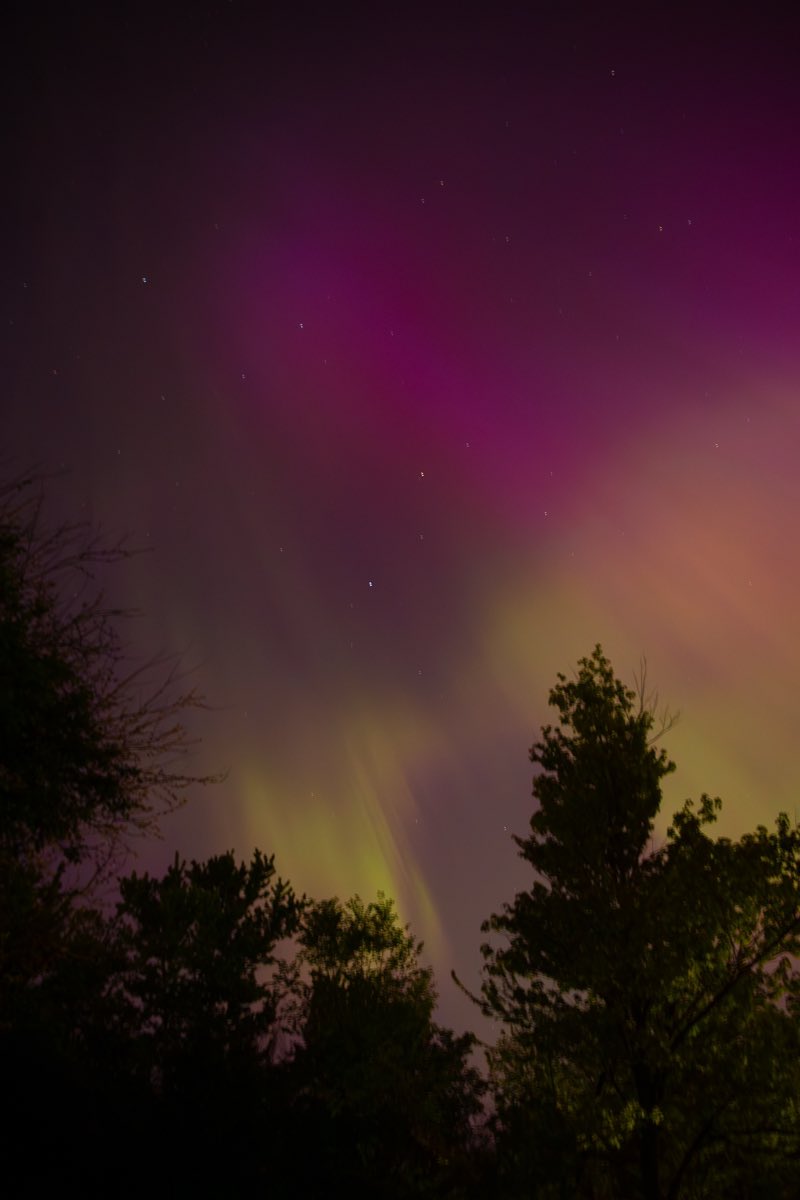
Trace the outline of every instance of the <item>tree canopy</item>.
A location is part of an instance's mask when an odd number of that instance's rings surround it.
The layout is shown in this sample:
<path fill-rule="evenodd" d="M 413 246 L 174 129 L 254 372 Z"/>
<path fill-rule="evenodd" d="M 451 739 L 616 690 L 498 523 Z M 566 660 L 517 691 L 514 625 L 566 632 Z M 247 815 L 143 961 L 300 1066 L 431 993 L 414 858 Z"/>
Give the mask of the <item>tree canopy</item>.
<path fill-rule="evenodd" d="M 483 1008 L 505 1024 L 492 1060 L 505 1146 L 518 1181 L 538 1174 L 542 1196 L 549 1177 L 554 1195 L 625 1196 L 654 1200 L 682 1195 L 719 1195 L 750 1171 L 775 1190 L 800 1146 L 794 1099 L 796 1077 L 784 1057 L 797 1042 L 797 1026 L 787 1006 L 798 986 L 793 964 L 800 928 L 800 833 L 782 816 L 771 834 L 764 827 L 736 842 L 709 833 L 720 804 L 704 796 L 697 808 L 688 802 L 674 817 L 665 841 L 657 845 L 653 826 L 661 803 L 660 782 L 674 766 L 654 742 L 660 732 L 644 697 L 621 684 L 598 645 L 572 680 L 560 675 L 549 699 L 559 718 L 533 747 L 535 808 L 528 837 L 516 839 L 521 854 L 535 871 L 531 886 L 483 926 L 498 937 L 484 946 Z"/>
<path fill-rule="evenodd" d="M 127 665 L 116 611 L 104 601 L 94 573 L 126 551 L 104 543 L 82 525 L 48 529 L 31 480 L 0 488 L 0 1053 L 12 1109 L 4 1124 L 4 1180 L 31 1194 L 71 1186 L 88 1194 L 140 1195 L 156 1173 L 166 1191 L 237 1196 L 269 1191 L 312 1197 L 571 1198 L 788 1200 L 796 1196 L 800 1136 L 800 829 L 784 816 L 737 839 L 714 836 L 720 800 L 685 801 L 658 835 L 663 782 L 674 766 L 659 743 L 672 722 L 657 716 L 643 683 L 634 691 L 618 680 L 600 645 L 549 693 L 556 717 L 529 751 L 535 769 L 530 830 L 515 843 L 531 872 L 530 884 L 486 922 L 481 1006 L 500 1028 L 486 1080 L 472 1059 L 477 1039 L 439 1025 L 434 975 L 390 898 L 308 901 L 277 875 L 274 858 L 257 849 L 243 862 L 231 851 L 188 863 L 178 854 L 161 877 L 145 872 L 116 876 L 117 904 L 103 908 L 97 890 L 75 880 L 110 879 L 132 834 L 154 833 L 159 814 L 179 803 L 194 778 L 175 767 L 190 743 L 181 719 L 198 699 L 162 661 L 141 672 Z M 494 1145 L 483 1136 L 487 1088 L 492 1093 Z"/>
<path fill-rule="evenodd" d="M 0 489 L 0 852 L 25 863 L 48 856 L 58 862 L 76 863 L 90 858 L 101 867 L 131 832 L 153 830 L 159 815 L 181 803 L 188 786 L 204 781 L 175 767 L 191 743 L 182 720 L 188 710 L 202 702 L 194 690 L 181 688 L 177 664 L 158 660 L 132 666 L 127 659 L 119 624 L 124 612 L 107 604 L 95 578 L 98 570 L 128 553 L 122 543 L 110 544 L 86 523 L 47 525 L 39 480 L 23 476 Z"/>
<path fill-rule="evenodd" d="M 204 1072 L 236 1062 L 255 1064 L 268 1049 L 282 994 L 277 972 L 281 962 L 277 947 L 297 932 L 304 904 L 284 881 L 275 877 L 274 860 L 255 850 L 250 864 L 236 862 L 232 852 L 188 865 L 177 856 L 163 878 L 133 874 L 121 879 L 116 927 L 121 959 L 114 983 L 124 998 L 138 1037 L 147 1044 L 145 1061 L 157 1064 L 159 1091 L 171 1086 L 173 1074 Z"/>
<path fill-rule="evenodd" d="M 475 1040 L 469 1033 L 458 1037 L 434 1021 L 436 997 L 431 970 L 418 961 L 422 947 L 400 923 L 392 901 L 381 894 L 369 904 L 356 895 L 344 904 L 332 899 L 310 907 L 301 934 L 301 964 L 309 974 L 301 998 L 298 1046 L 294 1065 L 304 1126 L 315 1126 L 319 1157 L 305 1183 L 305 1195 L 329 1195 L 331 1177 L 340 1180 L 348 1195 L 400 1197 L 459 1194 L 472 1141 L 472 1122 L 481 1109 L 482 1080 L 469 1059 Z"/>

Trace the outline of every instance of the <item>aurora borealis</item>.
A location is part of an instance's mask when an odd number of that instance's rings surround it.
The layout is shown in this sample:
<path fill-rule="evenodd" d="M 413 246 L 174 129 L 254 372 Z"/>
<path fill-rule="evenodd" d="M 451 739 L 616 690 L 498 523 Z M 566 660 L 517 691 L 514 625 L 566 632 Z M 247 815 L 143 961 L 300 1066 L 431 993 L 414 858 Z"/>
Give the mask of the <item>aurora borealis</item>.
<path fill-rule="evenodd" d="M 316 895 L 390 892 L 435 963 L 444 1014 L 456 1023 L 473 1019 L 447 973 L 476 985 L 481 922 L 527 878 L 511 841 L 531 814 L 529 747 L 545 717 L 548 688 L 598 641 L 626 680 L 646 654 L 650 681 L 681 718 L 666 743 L 679 768 L 669 783 L 669 805 L 706 791 L 724 798 L 723 831 L 737 832 L 797 806 L 796 681 L 800 674 L 798 513 L 800 509 L 800 173 L 796 27 L 705 8 L 704 17 L 583 8 L 545 17 L 533 6 L 465 9 L 459 21 L 376 5 L 259 16 L 236 4 L 214 4 L 182 17 L 120 9 L 99 21 L 63 12 L 44 29 L 20 25 L 8 42 L 5 81 L 10 127 L 5 211 L 3 455 L 14 465 L 67 471 L 47 489 L 56 513 L 88 518 L 155 550 L 126 562 L 112 581 L 121 603 L 143 610 L 131 633 L 138 653 L 180 650 L 215 709 L 198 722 L 204 768 L 229 768 L 228 777 L 166 823 L 164 844 L 141 852 L 151 861 L 261 846 L 298 888 Z"/>

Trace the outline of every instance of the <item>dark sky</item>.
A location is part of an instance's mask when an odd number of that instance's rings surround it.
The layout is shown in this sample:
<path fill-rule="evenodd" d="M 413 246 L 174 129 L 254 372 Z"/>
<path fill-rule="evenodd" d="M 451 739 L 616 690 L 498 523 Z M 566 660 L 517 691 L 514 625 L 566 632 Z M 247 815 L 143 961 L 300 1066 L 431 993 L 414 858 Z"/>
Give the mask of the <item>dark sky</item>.
<path fill-rule="evenodd" d="M 200 795 L 166 825 L 163 845 L 143 851 L 145 864 L 261 845 L 298 887 L 317 896 L 392 893 L 437 967 L 444 1019 L 470 1025 L 474 1014 L 447 978 L 451 966 L 477 987 L 481 921 L 527 881 L 510 836 L 525 831 L 531 808 L 528 754 L 555 678 L 600 641 L 626 681 L 646 654 L 652 681 L 682 717 L 668 744 L 680 768 L 670 783 L 669 804 L 706 790 L 726 800 L 723 830 L 736 831 L 796 805 L 800 450 L 800 48 L 794 22 L 704 5 L 702 18 L 676 7 L 464 6 L 458 22 L 411 6 L 252 6 L 224 3 L 185 10 L 27 11 L 5 35 L 2 453 L 11 465 L 67 472 L 50 486 L 53 515 L 86 517 L 155 550 L 122 567 L 108 586 L 144 614 L 129 633 L 141 653 L 181 650 L 216 710 L 200 723 L 203 767 L 230 767 L 226 784 Z"/>

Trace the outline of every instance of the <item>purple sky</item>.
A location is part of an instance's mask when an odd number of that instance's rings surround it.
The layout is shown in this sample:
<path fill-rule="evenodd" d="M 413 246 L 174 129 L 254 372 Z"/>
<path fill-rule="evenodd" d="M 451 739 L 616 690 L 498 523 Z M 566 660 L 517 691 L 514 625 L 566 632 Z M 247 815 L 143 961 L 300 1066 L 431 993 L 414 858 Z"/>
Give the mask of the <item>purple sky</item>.
<path fill-rule="evenodd" d="M 230 767 L 227 783 L 198 797 L 165 826 L 165 844 L 143 853 L 147 864 L 261 845 L 298 887 L 316 895 L 390 892 L 427 947 L 440 983 L 443 1018 L 462 1026 L 476 1020 L 448 977 L 451 966 L 477 987 L 481 921 L 527 881 L 509 834 L 525 831 L 531 808 L 528 754 L 555 678 L 600 640 L 626 681 L 646 654 L 652 681 L 682 717 L 668 744 L 680 768 L 669 784 L 669 805 L 706 790 L 724 797 L 723 830 L 734 833 L 796 805 L 800 470 L 800 170 L 797 24 L 739 24 L 733 11 L 585 9 L 544 20 L 532 5 L 469 9 L 459 23 L 394 6 L 294 11 L 273 21 L 232 4 L 196 5 L 185 18 L 115 13 L 20 25 L 7 41 L 4 261 L 5 397 L 0 435 L 7 459 L 70 472 L 51 487 L 54 512 L 88 517 L 155 549 L 118 572 L 119 599 L 144 611 L 132 634 L 141 651 L 182 650 L 216 711 L 202 721 L 202 767 Z"/>

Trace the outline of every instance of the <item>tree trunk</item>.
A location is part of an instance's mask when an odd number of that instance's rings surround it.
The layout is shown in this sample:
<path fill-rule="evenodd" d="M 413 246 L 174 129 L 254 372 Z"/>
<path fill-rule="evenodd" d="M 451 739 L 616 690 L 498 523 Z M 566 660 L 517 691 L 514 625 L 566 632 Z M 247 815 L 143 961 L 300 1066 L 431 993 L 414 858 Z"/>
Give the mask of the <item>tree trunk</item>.
<path fill-rule="evenodd" d="M 640 1165 L 642 1192 L 643 1200 L 660 1200 L 658 1145 L 658 1127 L 653 1121 L 648 1119 L 641 1132 L 640 1139 Z"/>
<path fill-rule="evenodd" d="M 644 1062 L 640 1061 L 634 1066 L 633 1072 L 638 1100 L 644 1114 L 644 1120 L 639 1137 L 639 1146 L 641 1193 L 643 1200 L 661 1200 L 659 1172 L 659 1129 L 652 1117 L 653 1110 L 659 1104 L 663 1091 L 663 1079 Z"/>

